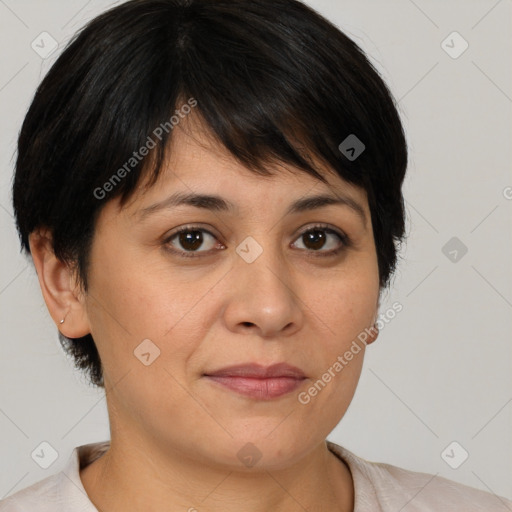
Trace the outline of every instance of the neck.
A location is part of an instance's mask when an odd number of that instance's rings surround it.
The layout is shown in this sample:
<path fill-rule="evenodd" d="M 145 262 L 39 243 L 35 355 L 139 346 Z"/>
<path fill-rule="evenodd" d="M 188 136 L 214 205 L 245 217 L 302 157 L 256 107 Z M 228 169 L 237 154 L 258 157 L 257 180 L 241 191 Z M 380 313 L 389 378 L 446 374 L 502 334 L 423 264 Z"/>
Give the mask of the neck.
<path fill-rule="evenodd" d="M 353 512 L 354 488 L 352 477 L 347 465 L 333 454 L 324 441 L 300 461 L 289 467 L 278 470 L 257 469 L 257 465 L 245 472 L 226 467 L 220 467 L 188 458 L 183 452 L 164 452 L 142 444 L 125 446 L 113 438 L 109 449 L 104 455 L 82 470 L 80 476 L 87 494 L 97 509 L 106 512 L 124 512 L 131 511 L 158 512 L 169 510 L 181 510 L 189 512 L 239 512 L 242 505 L 244 512 L 297 512 L 305 510 L 312 512 L 328 510 L 342 512 Z"/>

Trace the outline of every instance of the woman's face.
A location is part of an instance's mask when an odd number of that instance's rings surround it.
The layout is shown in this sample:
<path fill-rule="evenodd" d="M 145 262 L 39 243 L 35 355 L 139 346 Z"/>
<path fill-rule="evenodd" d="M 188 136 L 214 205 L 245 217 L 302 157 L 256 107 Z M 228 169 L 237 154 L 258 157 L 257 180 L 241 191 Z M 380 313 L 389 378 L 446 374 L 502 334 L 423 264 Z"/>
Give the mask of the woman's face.
<path fill-rule="evenodd" d="M 120 211 L 117 200 L 108 201 L 99 216 L 92 248 L 88 290 L 85 303 L 89 325 L 102 359 L 112 433 L 137 450 L 180 455 L 201 463 L 242 467 L 244 454 L 259 458 L 258 467 L 279 469 L 299 460 L 326 438 L 345 413 L 354 394 L 362 366 L 364 347 L 339 371 L 332 370 L 362 331 L 372 326 L 377 313 L 379 289 L 378 266 L 366 193 L 331 175 L 328 186 L 301 172 L 287 172 L 277 167 L 275 177 L 265 178 L 252 173 L 218 148 L 209 147 L 205 137 L 200 145 L 178 128 L 174 132 L 172 157 L 156 185 L 138 194 Z M 252 363 L 267 366 L 284 362 L 303 371 L 303 380 L 278 379 L 263 381 L 229 379 L 237 387 L 250 386 L 253 394 L 243 394 L 205 375 L 227 367 Z M 367 222 L 347 204 L 332 204 L 314 208 L 315 202 L 289 213 L 292 204 L 317 195 L 348 197 L 360 205 Z M 169 199 L 175 194 L 216 196 L 220 199 L 177 205 Z M 188 226 L 189 232 L 174 236 L 178 229 Z M 324 383 L 311 392 L 307 391 L 320 379 Z M 335 232 L 348 236 L 347 246 Z M 230 210 L 221 207 L 220 200 L 232 205 Z"/>

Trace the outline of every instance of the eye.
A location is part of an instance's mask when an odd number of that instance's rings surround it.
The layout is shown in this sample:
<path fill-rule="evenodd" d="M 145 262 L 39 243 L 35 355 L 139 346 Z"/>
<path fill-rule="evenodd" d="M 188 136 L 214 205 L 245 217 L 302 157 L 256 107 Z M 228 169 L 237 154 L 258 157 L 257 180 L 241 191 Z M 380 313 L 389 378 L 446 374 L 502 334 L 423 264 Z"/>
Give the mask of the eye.
<path fill-rule="evenodd" d="M 198 226 L 184 226 L 169 236 L 164 241 L 164 247 L 168 251 L 183 257 L 200 257 L 213 250 L 225 249 L 226 247 L 217 240 L 216 236 L 207 230 Z M 331 256 L 337 254 L 350 245 L 349 237 L 338 231 L 323 225 L 316 225 L 304 231 L 300 234 L 298 239 L 303 247 L 298 248 L 314 254 L 314 256 Z M 297 242 L 295 242 L 294 246 L 297 246 Z"/>
<path fill-rule="evenodd" d="M 302 250 L 307 250 L 311 252 L 317 252 L 316 256 L 327 256 L 336 254 L 349 245 L 349 240 L 347 236 L 342 233 L 323 225 L 316 225 L 302 232 L 298 239 L 302 244 L 303 247 L 298 248 Z"/>
<path fill-rule="evenodd" d="M 193 257 L 197 255 L 193 253 L 201 253 L 208 252 L 215 247 L 216 237 L 203 228 L 191 226 L 185 226 L 174 233 L 167 238 L 164 243 L 167 250 L 185 257 Z M 206 246 L 206 250 L 199 250 L 200 248 Z M 225 247 L 220 244 L 222 249 Z"/>

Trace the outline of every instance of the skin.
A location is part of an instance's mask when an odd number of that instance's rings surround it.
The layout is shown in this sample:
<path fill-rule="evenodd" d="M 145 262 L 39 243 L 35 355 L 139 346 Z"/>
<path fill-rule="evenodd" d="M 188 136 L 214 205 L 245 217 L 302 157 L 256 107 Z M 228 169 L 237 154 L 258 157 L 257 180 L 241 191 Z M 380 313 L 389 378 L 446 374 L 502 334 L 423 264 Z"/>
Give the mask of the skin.
<path fill-rule="evenodd" d="M 81 479 L 92 503 L 102 512 L 174 510 L 238 512 L 297 511 L 353 511 L 354 484 L 348 467 L 328 450 L 325 439 L 343 417 L 355 393 L 364 357 L 364 348 L 305 406 L 296 397 L 318 380 L 349 347 L 358 334 L 375 324 L 379 299 L 379 275 L 366 192 L 329 173 L 329 186 L 288 166 L 268 166 L 276 175 L 267 179 L 248 171 L 202 131 L 183 130 L 184 123 L 175 129 L 168 165 L 156 185 L 144 190 L 142 186 L 122 210 L 117 199 L 107 201 L 97 221 L 92 248 L 88 293 L 81 292 L 71 268 L 52 254 L 50 233 L 42 229 L 30 235 L 31 251 L 47 306 L 62 333 L 72 338 L 92 333 L 102 359 L 111 432 L 111 448 L 105 455 L 81 471 Z M 302 369 L 307 378 L 298 390 L 268 401 L 245 397 L 209 381 L 203 373 L 235 364 L 255 362 L 265 365 L 283 361 Z M 239 212 L 212 211 L 188 205 L 156 211 L 140 220 L 140 211 L 177 191 L 216 194 L 238 205 Z M 364 208 L 367 226 L 351 208 L 339 204 L 287 215 L 285 211 L 294 200 L 320 193 L 347 194 Z M 207 231 L 193 259 L 166 251 L 166 246 L 183 253 L 192 246 L 168 239 L 177 228 L 191 224 Z M 346 248 L 336 235 L 322 231 L 328 238 L 317 250 L 302 234 L 318 222 L 345 233 L 353 242 Z M 248 263 L 234 250 L 249 235 L 264 249 L 254 262 Z M 159 348 L 161 355 L 146 367 L 133 352 L 147 338 Z M 248 441 L 257 447 L 262 457 L 254 467 L 246 467 L 236 455 Z M 339 247 L 343 247 L 339 255 L 314 256 Z"/>

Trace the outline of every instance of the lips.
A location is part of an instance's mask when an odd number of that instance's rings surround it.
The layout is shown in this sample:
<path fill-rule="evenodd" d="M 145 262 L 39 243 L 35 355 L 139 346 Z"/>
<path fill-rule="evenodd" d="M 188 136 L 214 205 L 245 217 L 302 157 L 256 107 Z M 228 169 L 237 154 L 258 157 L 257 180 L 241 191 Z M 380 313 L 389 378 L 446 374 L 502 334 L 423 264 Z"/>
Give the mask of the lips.
<path fill-rule="evenodd" d="M 251 364 L 232 366 L 203 374 L 208 380 L 229 390 L 245 396 L 260 400 L 268 400 L 276 398 L 289 393 L 298 388 L 306 378 L 303 372 L 299 369 L 286 363 L 280 363 L 265 367 L 261 365 Z"/>
<path fill-rule="evenodd" d="M 305 378 L 304 373 L 299 369 L 286 363 L 277 363 L 267 367 L 257 364 L 251 363 L 249 364 L 239 365 L 228 367 L 204 374 L 207 376 L 230 377 L 242 377 L 258 379 L 286 377 L 301 379 Z"/>

